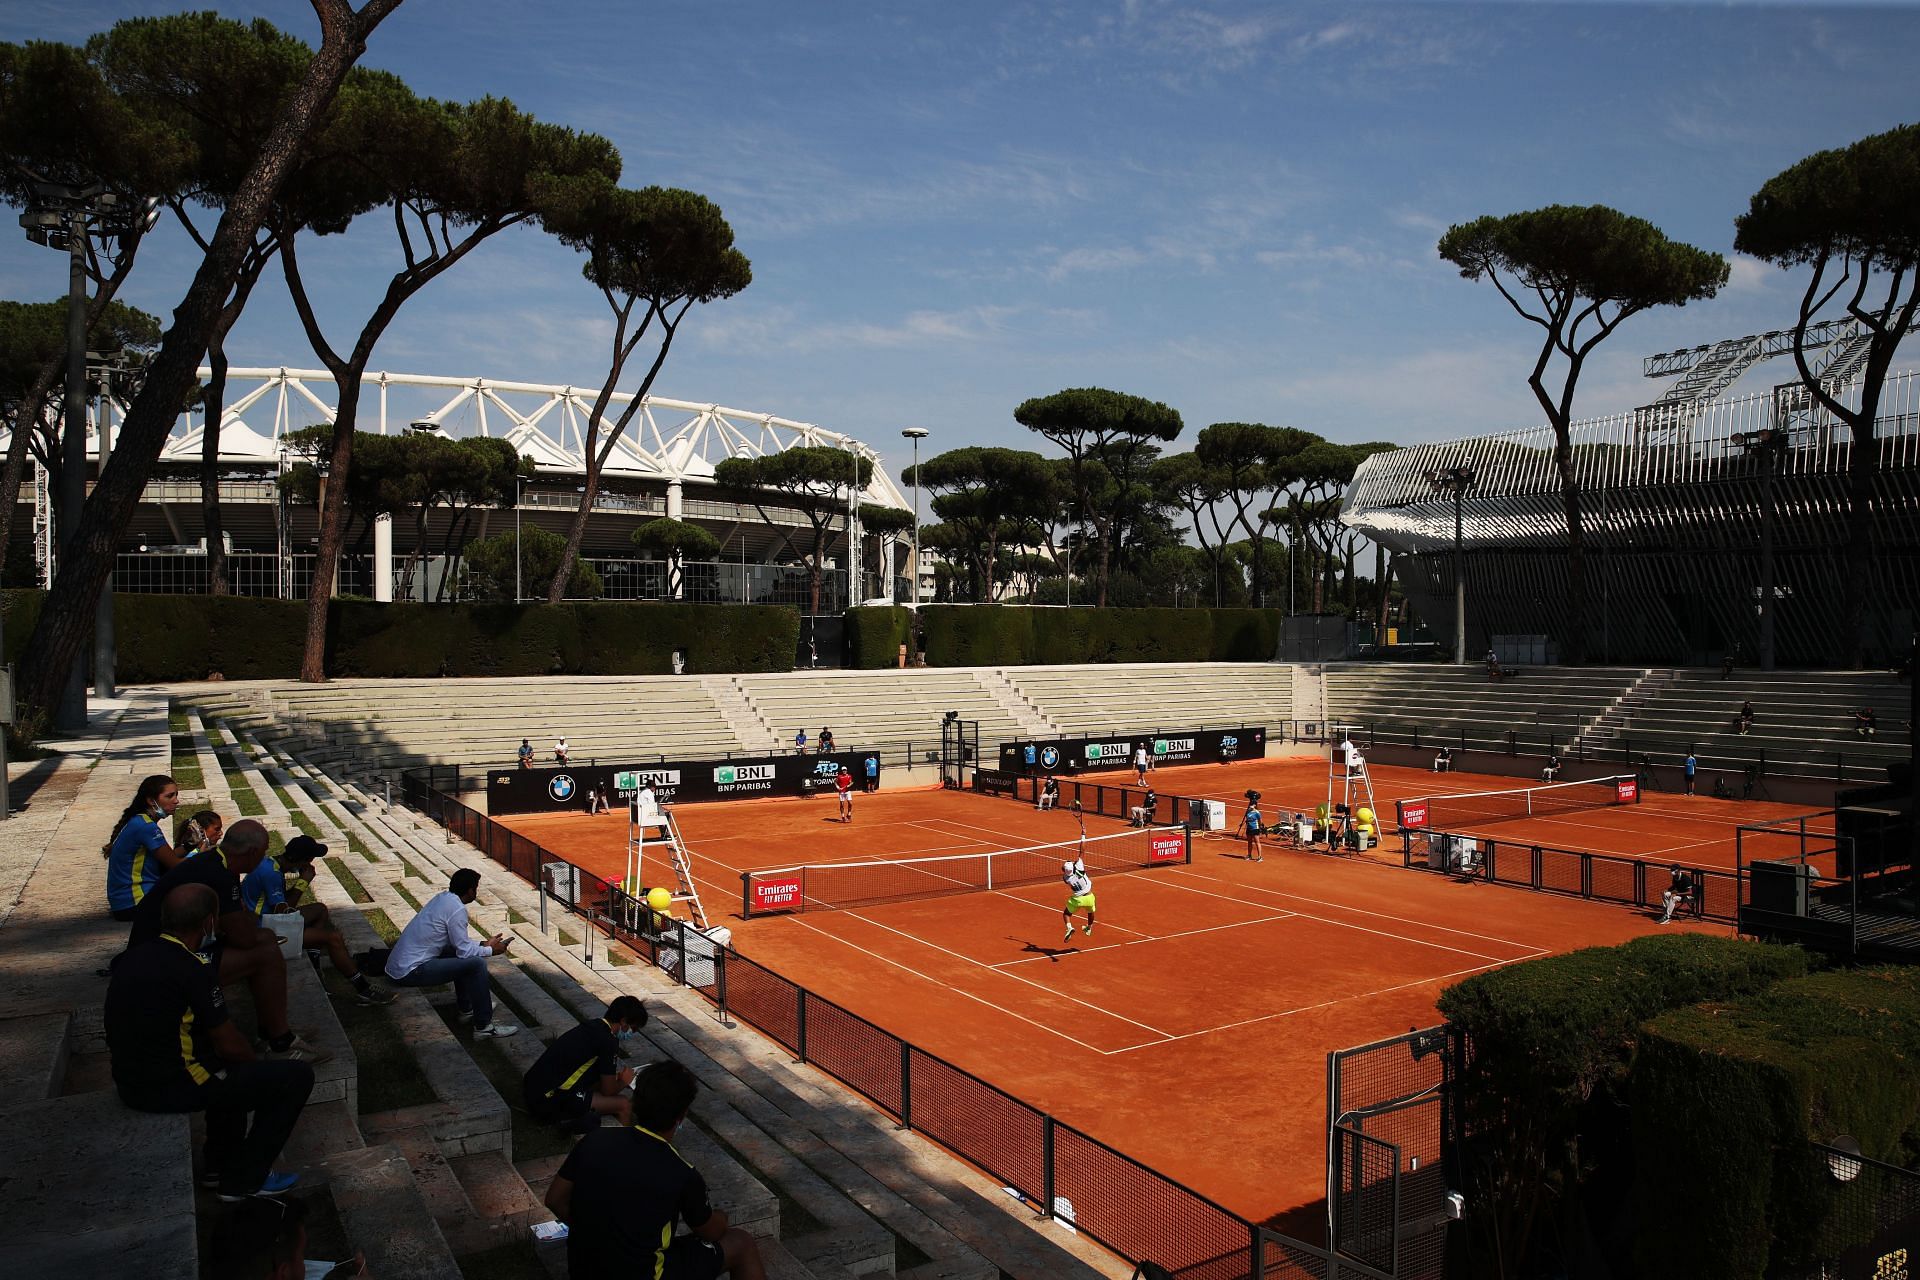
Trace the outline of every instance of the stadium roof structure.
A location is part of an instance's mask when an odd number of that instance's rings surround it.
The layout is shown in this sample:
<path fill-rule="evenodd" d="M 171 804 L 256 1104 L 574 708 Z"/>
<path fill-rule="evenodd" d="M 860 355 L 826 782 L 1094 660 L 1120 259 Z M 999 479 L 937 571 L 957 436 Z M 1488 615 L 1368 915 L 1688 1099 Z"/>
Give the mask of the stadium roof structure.
<path fill-rule="evenodd" d="M 1673 414 L 1635 410 L 1573 423 L 1569 463 L 1580 495 L 1588 584 L 1588 655 L 1677 665 L 1716 661 L 1725 653 L 1756 654 L 1756 602 L 1770 594 L 1777 603 L 1780 662 L 1829 663 L 1849 647 L 1840 624 L 1847 615 L 1850 467 L 1856 445 L 1850 428 L 1795 382 Z M 1460 506 L 1470 653 L 1486 648 L 1492 635 L 1547 635 L 1565 642 L 1567 525 L 1553 430 L 1545 425 L 1520 431 L 1411 446 L 1371 456 L 1359 466 L 1342 502 L 1341 522 L 1399 554 L 1395 567 L 1422 617 L 1433 623 L 1452 616 L 1455 501 L 1433 478 L 1447 468 L 1470 467 L 1474 478 Z M 1907 370 L 1886 378 L 1877 411 L 1874 579 L 1867 603 L 1882 654 L 1903 645 L 1920 613 L 1920 372 Z M 1827 387 L 1843 405 L 1858 407 L 1861 385 L 1853 378 Z M 1761 548 L 1770 539 L 1777 550 L 1769 583 Z"/>
<path fill-rule="evenodd" d="M 471 423 L 476 434 L 508 440 L 542 472 L 584 475 L 583 444 L 597 388 L 468 377 L 369 372 L 364 379 L 361 420 L 367 430 L 389 435 L 397 429 L 388 404 L 395 393 L 426 409 L 397 420 L 398 429 L 447 431 L 448 422 Z M 610 454 L 603 475 L 711 486 L 716 463 L 728 458 L 765 456 L 803 445 L 855 451 L 873 462 L 872 479 L 860 496 L 866 503 L 906 510 L 910 506 L 874 448 L 842 432 L 762 412 L 649 395 Z M 231 368 L 220 440 L 220 461 L 235 464 L 276 462 L 282 436 L 301 427 L 333 421 L 336 397 L 331 374 L 323 370 L 280 368 Z M 183 416 L 183 428 L 162 448 L 162 461 L 198 462 L 204 427 Z M 605 415 L 614 420 L 633 400 L 631 393 L 615 392 Z"/>

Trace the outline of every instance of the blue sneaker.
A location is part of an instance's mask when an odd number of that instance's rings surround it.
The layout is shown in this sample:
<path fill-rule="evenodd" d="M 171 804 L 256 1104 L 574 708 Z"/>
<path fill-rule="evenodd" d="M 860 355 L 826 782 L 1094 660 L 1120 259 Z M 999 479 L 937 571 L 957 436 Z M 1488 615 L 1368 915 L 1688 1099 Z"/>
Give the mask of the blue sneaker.
<path fill-rule="evenodd" d="M 221 1201 L 230 1203 L 243 1201 L 255 1197 L 274 1197 L 286 1194 L 298 1184 L 300 1176 L 295 1173 L 270 1172 L 258 1189 L 250 1194 L 237 1195 L 221 1193 L 219 1197 Z"/>

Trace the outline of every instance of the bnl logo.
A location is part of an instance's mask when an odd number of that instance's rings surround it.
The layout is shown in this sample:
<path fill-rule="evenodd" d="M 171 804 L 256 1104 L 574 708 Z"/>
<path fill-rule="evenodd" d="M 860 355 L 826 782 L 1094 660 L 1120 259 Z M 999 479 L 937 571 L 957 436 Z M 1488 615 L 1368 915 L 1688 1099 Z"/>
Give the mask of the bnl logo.
<path fill-rule="evenodd" d="M 714 777 L 717 784 L 729 784 L 752 781 L 770 780 L 774 775 L 774 768 L 770 765 L 755 765 L 753 766 L 725 766 L 715 769 Z"/>

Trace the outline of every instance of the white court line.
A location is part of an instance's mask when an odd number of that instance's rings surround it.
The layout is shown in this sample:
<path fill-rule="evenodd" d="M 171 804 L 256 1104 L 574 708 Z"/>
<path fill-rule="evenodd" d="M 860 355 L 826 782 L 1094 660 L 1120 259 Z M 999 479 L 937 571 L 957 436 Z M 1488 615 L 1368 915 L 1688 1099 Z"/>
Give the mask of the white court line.
<path fill-rule="evenodd" d="M 1162 935 L 1141 934 L 1131 930 L 1120 931 L 1135 933 L 1134 940 L 1097 948 L 1101 950 L 1110 950 L 1120 946 L 1129 946 L 1190 937 L 1216 932 L 1289 919 L 1296 913 L 1282 912 L 1280 914 Z M 999 969 L 1053 959 L 1047 956 L 1021 958 L 991 966 Z"/>
<path fill-rule="evenodd" d="M 1428 978 L 1423 978 L 1367 992 L 1337 997 L 1314 1004 L 1171 1036 L 1167 1042 L 1156 1042 L 1101 1052 L 1105 1056 L 1114 1056 L 1174 1041 L 1193 1038 L 1241 1028 L 1320 1009 L 1347 1002 L 1367 999 L 1431 982 L 1441 982 L 1547 954 L 1543 948 L 1534 956 L 1520 957 L 1513 961 L 1498 961 Z"/>
<path fill-rule="evenodd" d="M 1003 974 L 1015 981 L 1024 983 L 1035 989 L 1161 1036 L 1171 1036 L 1163 1030 L 1114 1012 L 1094 1003 L 1060 992 L 1043 984 L 1012 974 Z M 991 972 L 998 972 L 995 966 L 937 944 L 855 912 L 845 914 L 917 944 Z"/>
<path fill-rule="evenodd" d="M 1531 951 L 1536 949 L 1530 944 L 1494 935 L 1459 929 L 1429 920 L 1401 916 L 1344 903 L 1325 900 L 1262 886 L 1234 886 L 1242 892 L 1253 892 L 1310 903 L 1338 910 L 1384 919 Z M 1421 939 L 1387 932 L 1383 935 L 1488 959 L 1494 958 L 1460 948 L 1453 948 Z M 1186 874 L 1201 877 L 1217 883 L 1228 883 L 1188 868 Z M 1335 924 L 1343 922 L 1316 916 L 1307 917 Z M 1174 867 L 1169 869 L 1178 874 L 1184 868 Z M 1294 912 L 1301 915 L 1309 915 L 1304 912 Z"/>
<path fill-rule="evenodd" d="M 936 983 L 929 976 L 910 966 L 846 939 L 827 932 L 798 917 L 793 917 L 798 924 L 814 930 L 822 936 L 910 974 L 943 990 L 1012 1017 L 1076 1045 L 1092 1053 L 1105 1056 L 1112 1051 L 1101 1049 L 1059 1030 L 1055 1027 L 998 1004 L 993 1001 L 958 988 Z M 1167 1033 L 1156 1032 L 1168 1039 Z M 1103 1014 L 1109 1011 L 1099 1009 Z"/>

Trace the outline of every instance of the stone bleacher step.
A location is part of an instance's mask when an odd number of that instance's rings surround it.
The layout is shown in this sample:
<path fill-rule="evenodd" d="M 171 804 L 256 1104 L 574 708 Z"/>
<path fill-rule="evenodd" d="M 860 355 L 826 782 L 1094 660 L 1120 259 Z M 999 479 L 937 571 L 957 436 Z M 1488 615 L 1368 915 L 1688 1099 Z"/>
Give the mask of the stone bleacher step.
<path fill-rule="evenodd" d="M 199 1267 L 190 1127 L 188 1115 L 143 1113 L 127 1107 L 111 1089 L 34 1101 L 0 1109 L 0 1132 L 7 1133 L 6 1169 L 0 1173 L 0 1266 L 9 1274 L 44 1280 L 92 1280 L 100 1276 L 127 1274 L 128 1260 L 137 1258 L 141 1280 L 198 1280 Z M 137 1177 L 115 1175 L 135 1170 Z"/>
<path fill-rule="evenodd" d="M 462 1273 L 419 1185 L 406 1154 L 395 1144 L 383 1144 L 332 1156 L 321 1168 L 346 1235 L 366 1256 L 369 1273 L 378 1277 L 406 1277 L 410 1280 L 462 1280 Z"/>
<path fill-rule="evenodd" d="M 10 1101 L 36 1101 L 58 1096 L 62 1092 L 70 1055 L 70 1033 L 74 1020 L 70 1011 L 0 1019 L 0 1097 Z"/>

